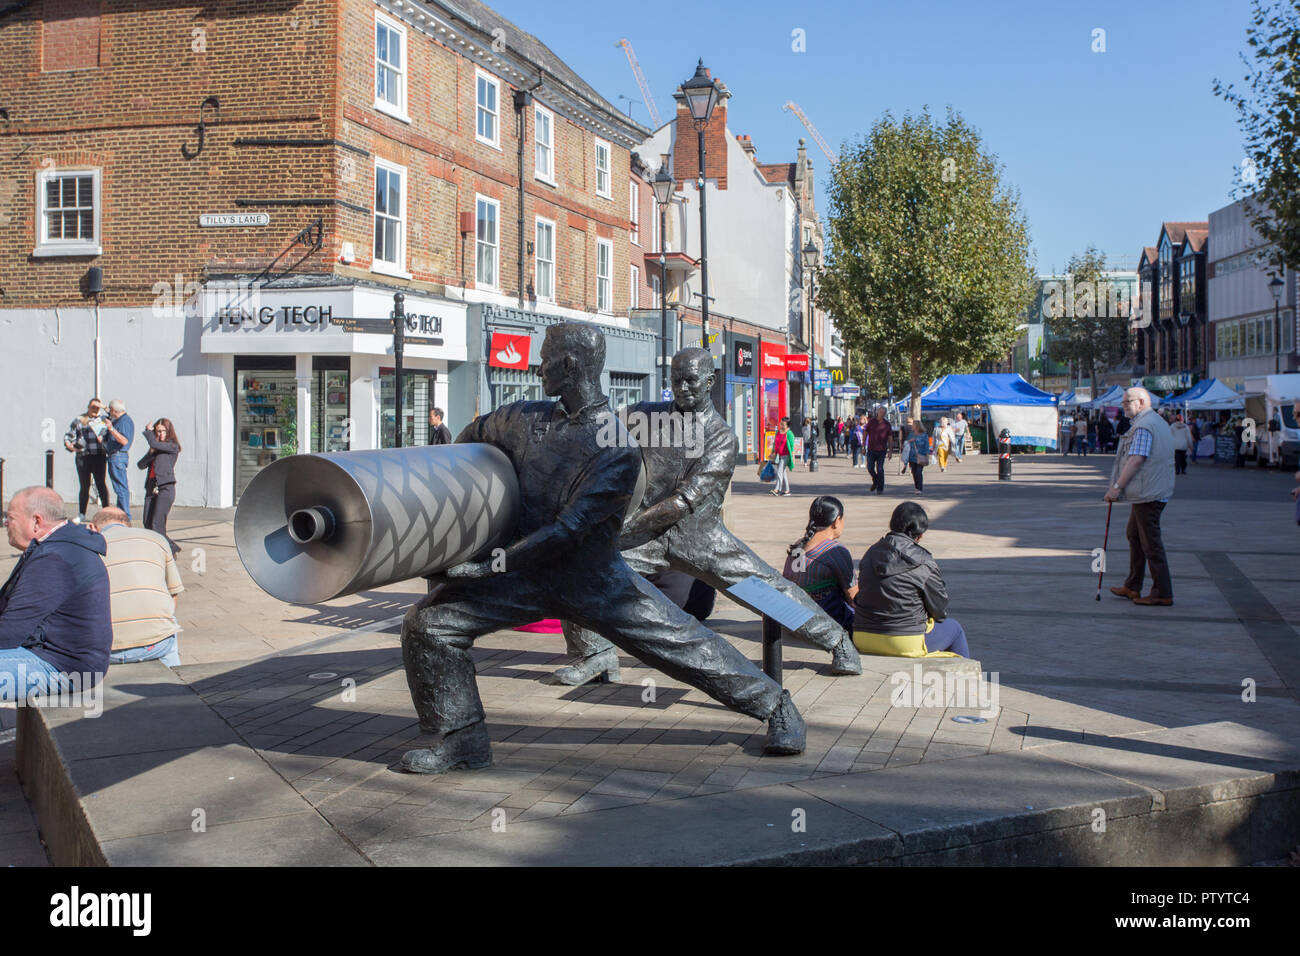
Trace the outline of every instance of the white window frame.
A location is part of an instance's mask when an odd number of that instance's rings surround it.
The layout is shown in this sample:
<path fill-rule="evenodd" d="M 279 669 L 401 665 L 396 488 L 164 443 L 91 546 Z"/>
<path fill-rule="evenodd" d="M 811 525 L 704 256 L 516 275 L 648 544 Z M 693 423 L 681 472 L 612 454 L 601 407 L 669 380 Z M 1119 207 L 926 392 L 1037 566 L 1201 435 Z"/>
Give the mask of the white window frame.
<path fill-rule="evenodd" d="M 372 209 L 372 258 L 371 271 L 402 278 L 411 278 L 411 274 L 406 271 L 407 241 L 407 216 L 409 185 L 409 175 L 406 167 L 376 157 L 374 161 L 374 188 L 377 192 L 379 172 L 383 171 L 390 175 L 398 175 L 401 180 L 400 206 L 399 215 L 395 217 L 388 213 L 382 214 L 397 221 L 397 254 L 395 262 L 379 258 L 379 249 L 374 247 L 373 230 L 375 222 L 381 215 L 377 207 Z"/>
<path fill-rule="evenodd" d="M 657 199 L 651 209 L 650 232 L 650 240 L 651 244 L 648 251 L 657 255 L 660 249 L 659 228 L 660 219 Z"/>
<path fill-rule="evenodd" d="M 611 240 L 597 238 L 596 276 L 597 312 L 611 315 L 613 310 L 612 276 L 613 244 Z M 601 248 L 607 250 L 605 261 L 606 271 L 602 276 L 601 269 Z M 606 300 L 602 306 L 602 291 Z"/>
<path fill-rule="evenodd" d="M 474 274 L 475 288 L 493 291 L 500 291 L 501 267 L 500 247 L 501 239 L 501 214 L 499 201 L 487 196 L 475 194 L 475 270 Z M 479 207 L 480 203 L 490 206 L 495 210 L 495 242 L 487 243 L 478 237 Z M 494 261 L 493 265 L 494 281 L 490 282 L 483 281 L 479 275 L 479 248 L 480 242 L 493 250 Z"/>
<path fill-rule="evenodd" d="M 376 11 L 375 27 L 376 39 L 378 30 L 381 25 L 392 34 L 401 38 L 401 67 L 394 67 L 378 58 L 378 51 L 375 52 L 375 86 L 374 105 L 375 109 L 409 124 L 411 119 L 408 113 L 408 79 L 409 50 L 406 27 Z M 381 64 L 384 68 L 396 71 L 399 90 L 398 103 L 394 104 L 380 96 L 378 75 Z"/>
<path fill-rule="evenodd" d="M 634 309 L 639 308 L 639 293 L 640 271 L 639 267 L 634 264 L 630 266 L 630 284 L 629 309 Z"/>
<path fill-rule="evenodd" d="M 629 191 L 630 211 L 629 217 L 630 227 L 630 242 L 640 247 L 639 212 L 639 183 L 634 179 L 629 182 L 630 187 Z"/>
<path fill-rule="evenodd" d="M 101 215 L 102 211 L 101 190 L 101 168 L 70 167 L 66 168 L 43 168 L 37 171 L 35 180 L 36 190 L 36 236 L 37 244 L 31 255 L 40 257 L 102 255 Z M 46 200 L 46 184 L 52 179 L 59 179 L 69 176 L 84 176 L 88 174 L 92 177 L 93 227 L 94 235 L 91 241 L 84 240 L 50 239 L 48 232 L 48 224 Z"/>
<path fill-rule="evenodd" d="M 537 215 L 535 219 L 534 236 L 534 273 L 536 280 L 535 294 L 539 300 L 554 303 L 556 299 L 556 275 L 557 237 L 556 222 Z M 542 226 L 549 228 L 551 244 L 551 258 L 548 262 L 541 258 L 541 246 L 539 233 Z M 544 262 L 549 265 L 549 275 L 551 291 L 549 295 L 542 293 L 540 279 Z"/>
<path fill-rule="evenodd" d="M 594 149 L 596 196 L 612 200 L 612 148 L 610 143 L 596 137 Z M 605 187 L 603 192 L 600 187 L 601 175 L 602 171 L 605 176 Z M 605 165 L 602 170 L 600 159 L 603 147 L 605 158 Z"/>
<path fill-rule="evenodd" d="M 499 79 L 480 69 L 475 70 L 475 137 L 478 142 L 496 149 L 500 150 L 501 124 L 501 85 Z M 495 95 L 495 110 L 489 110 L 479 102 L 479 80 L 486 81 L 493 88 Z M 491 139 L 484 136 L 479 132 L 479 112 L 487 113 L 493 117 L 493 127 L 494 135 Z"/>
<path fill-rule="evenodd" d="M 657 308 L 659 304 L 661 280 L 660 276 L 656 273 L 650 273 L 650 279 L 651 291 L 653 299 L 650 307 Z"/>
<path fill-rule="evenodd" d="M 555 137 L 556 139 L 555 116 L 552 111 L 534 102 L 534 159 L 535 179 L 553 186 L 556 186 L 555 172 L 556 160 Z M 550 168 L 548 172 L 543 172 L 539 167 L 537 161 L 539 151 L 544 149 L 548 151 Z M 550 133 L 549 140 L 544 143 L 539 134 L 542 125 L 537 120 L 544 114 L 547 119 Z"/>

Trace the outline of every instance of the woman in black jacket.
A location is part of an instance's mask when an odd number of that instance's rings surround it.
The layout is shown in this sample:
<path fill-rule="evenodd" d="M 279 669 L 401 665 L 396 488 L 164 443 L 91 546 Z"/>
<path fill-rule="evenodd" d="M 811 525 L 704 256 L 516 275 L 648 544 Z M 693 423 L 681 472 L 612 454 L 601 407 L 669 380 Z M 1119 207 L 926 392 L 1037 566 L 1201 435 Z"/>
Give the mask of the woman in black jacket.
<path fill-rule="evenodd" d="M 958 622 L 947 616 L 948 598 L 945 585 L 933 556 L 919 543 L 928 528 L 928 518 L 923 508 L 915 502 L 904 502 L 895 509 L 890 520 L 890 532 L 868 550 L 859 564 L 858 590 L 855 596 L 854 643 L 862 653 L 917 657 L 944 651 L 968 658 L 970 653 L 964 631 Z M 931 619 L 934 627 L 926 631 Z"/>
<path fill-rule="evenodd" d="M 139 468 L 147 471 L 145 490 L 144 526 L 167 539 L 174 556 L 182 550 L 167 535 L 166 527 L 168 515 L 175 499 L 175 461 L 182 448 L 170 419 L 161 418 L 142 430 L 150 449 L 138 463 Z"/>

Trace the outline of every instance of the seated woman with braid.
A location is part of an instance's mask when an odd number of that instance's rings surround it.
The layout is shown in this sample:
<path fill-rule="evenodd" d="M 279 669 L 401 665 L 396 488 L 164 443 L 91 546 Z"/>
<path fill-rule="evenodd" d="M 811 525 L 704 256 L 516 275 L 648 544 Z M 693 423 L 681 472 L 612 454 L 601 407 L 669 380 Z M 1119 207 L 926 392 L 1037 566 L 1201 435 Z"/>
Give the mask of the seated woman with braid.
<path fill-rule="evenodd" d="M 850 552 L 837 542 L 844 530 L 843 504 L 833 496 L 819 496 L 811 503 L 809 520 L 803 537 L 789 547 L 783 574 L 785 578 L 798 585 L 832 618 L 847 630 L 851 630 L 855 612 L 852 604 L 857 588 L 853 585 L 854 567 Z"/>
<path fill-rule="evenodd" d="M 928 527 L 928 515 L 917 502 L 900 503 L 891 516 L 889 533 L 868 549 L 860 563 L 853 636 L 855 646 L 863 654 L 909 657 L 970 657 L 965 631 L 954 619 L 947 617 L 948 595 L 934 557 L 919 544 Z"/>

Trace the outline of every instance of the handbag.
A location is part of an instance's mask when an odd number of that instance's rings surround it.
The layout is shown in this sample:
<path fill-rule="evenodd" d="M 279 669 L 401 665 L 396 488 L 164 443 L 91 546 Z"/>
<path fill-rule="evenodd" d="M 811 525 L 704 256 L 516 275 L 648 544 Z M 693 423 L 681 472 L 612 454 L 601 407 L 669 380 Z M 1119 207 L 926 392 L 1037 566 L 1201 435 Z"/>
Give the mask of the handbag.
<path fill-rule="evenodd" d="M 759 480 L 766 483 L 775 482 L 777 476 L 775 466 L 773 460 L 767 460 L 759 471 Z"/>

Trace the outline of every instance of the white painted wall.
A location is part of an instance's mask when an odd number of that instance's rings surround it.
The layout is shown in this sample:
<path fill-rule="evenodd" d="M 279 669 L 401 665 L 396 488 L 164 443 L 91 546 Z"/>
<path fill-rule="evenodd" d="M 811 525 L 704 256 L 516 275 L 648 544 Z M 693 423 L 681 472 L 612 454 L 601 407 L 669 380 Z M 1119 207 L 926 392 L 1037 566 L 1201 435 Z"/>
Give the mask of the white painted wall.
<path fill-rule="evenodd" d="M 784 333 L 792 311 L 797 317 L 800 299 L 793 259 L 795 196 L 785 184 L 768 184 L 729 128 L 726 132 L 728 189 L 719 191 L 716 180 L 707 181 L 708 256 L 711 310 Z M 688 201 L 669 212 L 669 249 L 700 257 L 699 197 L 693 180 L 683 190 Z M 673 154 L 677 124 L 675 120 L 665 125 L 635 150 L 655 167 L 662 153 Z M 696 150 L 696 134 L 693 128 L 683 128 L 684 148 Z M 698 269 L 688 284 L 692 293 L 702 290 Z M 699 299 L 693 296 L 689 304 L 698 308 Z M 685 248 L 678 239 L 685 229 Z"/>

